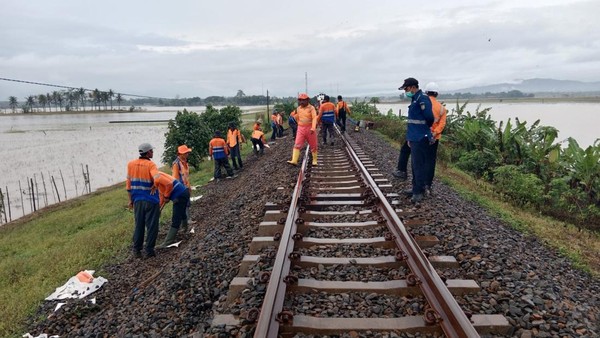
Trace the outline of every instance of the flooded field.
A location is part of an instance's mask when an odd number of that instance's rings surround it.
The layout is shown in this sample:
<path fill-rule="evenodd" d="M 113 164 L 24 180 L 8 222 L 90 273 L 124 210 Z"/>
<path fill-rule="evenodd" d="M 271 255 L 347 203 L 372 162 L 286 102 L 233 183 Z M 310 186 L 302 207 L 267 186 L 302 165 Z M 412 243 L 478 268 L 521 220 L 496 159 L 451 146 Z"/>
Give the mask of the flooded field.
<path fill-rule="evenodd" d="M 541 125 L 552 126 L 559 130 L 558 140 L 562 141 L 570 137 L 576 139 L 580 146 L 584 148 L 594 143 L 596 139 L 600 137 L 597 126 L 600 121 L 600 103 L 577 103 L 571 102 L 549 103 L 486 103 L 481 104 L 480 109 L 491 108 L 490 115 L 495 122 L 506 121 L 510 118 L 514 125 L 515 118 L 519 118 L 522 122 L 527 120 L 527 126 L 531 126 L 532 123 L 539 119 Z M 390 109 L 397 115 L 401 108 L 401 113 L 406 117 L 408 103 L 398 103 L 394 104 L 377 104 L 378 109 L 385 114 Z M 474 113 L 479 103 L 468 103 L 467 110 Z M 447 101 L 446 107 L 451 111 L 456 108 L 456 101 Z"/>
<path fill-rule="evenodd" d="M 165 109 L 153 108 L 145 112 L 123 113 L 73 113 L 34 115 L 12 114 L 0 115 L 0 188 L 5 195 L 7 191 L 10 198 L 11 214 L 13 220 L 31 212 L 33 208 L 29 184 L 33 181 L 36 206 L 42 207 L 67 199 L 81 195 L 86 192 L 84 172 L 89 172 L 89 180 L 91 191 L 125 181 L 127 162 L 138 157 L 137 145 L 148 141 L 155 147 L 154 160 L 159 166 L 164 149 L 165 134 L 167 130 L 167 122 L 109 123 L 116 121 L 164 121 L 174 118 L 179 107 L 169 107 Z M 244 112 L 252 113 L 261 107 L 244 107 Z M 187 110 L 201 112 L 205 107 L 192 107 Z"/>

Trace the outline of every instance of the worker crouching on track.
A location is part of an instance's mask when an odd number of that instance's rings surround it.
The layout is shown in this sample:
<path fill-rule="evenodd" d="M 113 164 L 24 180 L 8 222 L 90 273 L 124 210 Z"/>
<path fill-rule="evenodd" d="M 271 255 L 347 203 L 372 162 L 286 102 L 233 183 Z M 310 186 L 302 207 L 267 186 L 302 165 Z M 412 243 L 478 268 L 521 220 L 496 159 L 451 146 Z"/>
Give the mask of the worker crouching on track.
<path fill-rule="evenodd" d="M 254 130 L 251 136 L 251 140 L 253 149 L 253 153 L 256 155 L 260 155 L 264 154 L 264 145 L 266 144 L 266 140 L 264 136 L 264 133 L 260 127 Z"/>
<path fill-rule="evenodd" d="M 214 179 L 216 180 L 221 178 L 221 167 L 224 167 L 227 173 L 227 178 L 233 178 L 234 174 L 232 169 L 229 164 L 228 156 L 229 154 L 229 150 L 225 141 L 222 137 L 220 131 L 216 131 L 213 138 L 209 143 L 209 154 L 214 161 Z"/>
<path fill-rule="evenodd" d="M 158 188 L 160 199 L 160 208 L 162 209 L 167 202 L 173 201 L 172 223 L 165 240 L 159 248 L 163 248 L 174 243 L 178 231 L 186 214 L 186 208 L 190 200 L 190 193 L 188 188 L 174 177 L 163 172 L 159 172 L 159 177 L 155 179 L 155 183 Z"/>
<path fill-rule="evenodd" d="M 308 142 L 312 153 L 312 163 L 315 167 L 317 164 L 317 154 L 318 150 L 317 145 L 317 140 L 316 129 L 318 116 L 315 107 L 309 104 L 309 98 L 307 94 L 301 93 L 298 97 L 299 106 L 296 110 L 297 114 L 298 128 L 291 160 L 286 162 L 297 166 L 300 155 L 300 149 L 304 146 L 305 142 Z"/>

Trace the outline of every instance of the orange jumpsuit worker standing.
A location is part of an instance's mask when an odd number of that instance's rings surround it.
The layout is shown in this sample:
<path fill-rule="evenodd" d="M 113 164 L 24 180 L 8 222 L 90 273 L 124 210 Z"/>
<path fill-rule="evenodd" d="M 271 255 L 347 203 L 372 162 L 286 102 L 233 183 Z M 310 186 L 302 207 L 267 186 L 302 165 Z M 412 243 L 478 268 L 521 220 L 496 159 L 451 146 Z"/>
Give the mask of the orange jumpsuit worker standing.
<path fill-rule="evenodd" d="M 298 123 L 298 128 L 292 156 L 292 160 L 286 162 L 294 165 L 298 164 L 300 153 L 300 149 L 304 146 L 305 142 L 308 142 L 312 153 L 312 164 L 316 166 L 317 164 L 317 152 L 318 154 L 316 129 L 318 116 L 315 107 L 309 104 L 309 96 L 305 93 L 301 93 L 298 97 L 299 106 L 296 110 L 298 115 L 297 119 Z"/>

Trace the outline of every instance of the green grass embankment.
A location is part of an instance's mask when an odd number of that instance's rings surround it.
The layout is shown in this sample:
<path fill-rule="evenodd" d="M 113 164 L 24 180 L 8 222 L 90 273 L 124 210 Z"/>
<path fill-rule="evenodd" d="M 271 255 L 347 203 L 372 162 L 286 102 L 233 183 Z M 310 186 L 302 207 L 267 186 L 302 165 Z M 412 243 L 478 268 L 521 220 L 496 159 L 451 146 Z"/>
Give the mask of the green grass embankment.
<path fill-rule="evenodd" d="M 96 270 L 95 276 L 103 275 L 102 267 L 107 264 L 119 262 L 126 258 L 129 252 L 134 224 L 133 213 L 127 209 L 128 198 L 124 182 L 107 188 L 103 188 L 91 194 L 48 207 L 1 227 L 0 228 L 0 337 L 20 337 L 25 331 L 24 322 L 52 292 L 81 270 Z M 192 186 L 205 184 L 213 177 L 214 165 L 212 161 L 203 161 L 197 170 L 192 170 L 190 177 Z M 169 204 L 163 209 L 160 222 L 162 228 L 171 221 L 172 209 Z M 252 151 L 249 142 L 242 147 L 243 158 Z M 193 191 L 192 196 L 199 194 Z M 171 171 L 163 168 L 166 173 Z M 159 237 L 159 242 L 164 239 Z"/>

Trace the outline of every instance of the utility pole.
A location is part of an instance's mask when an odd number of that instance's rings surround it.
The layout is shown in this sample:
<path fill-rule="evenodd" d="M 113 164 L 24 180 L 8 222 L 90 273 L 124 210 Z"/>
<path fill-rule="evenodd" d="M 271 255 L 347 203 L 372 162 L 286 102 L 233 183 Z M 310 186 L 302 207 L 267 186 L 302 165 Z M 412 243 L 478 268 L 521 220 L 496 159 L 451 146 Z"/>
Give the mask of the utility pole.
<path fill-rule="evenodd" d="M 266 97 L 267 103 L 267 113 L 266 118 L 268 119 L 266 119 L 268 122 L 270 114 L 269 113 L 269 93 L 268 88 L 266 93 L 267 93 Z"/>
<path fill-rule="evenodd" d="M 305 74 L 305 92 L 308 96 L 308 76 L 306 71 Z"/>

